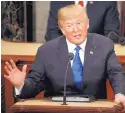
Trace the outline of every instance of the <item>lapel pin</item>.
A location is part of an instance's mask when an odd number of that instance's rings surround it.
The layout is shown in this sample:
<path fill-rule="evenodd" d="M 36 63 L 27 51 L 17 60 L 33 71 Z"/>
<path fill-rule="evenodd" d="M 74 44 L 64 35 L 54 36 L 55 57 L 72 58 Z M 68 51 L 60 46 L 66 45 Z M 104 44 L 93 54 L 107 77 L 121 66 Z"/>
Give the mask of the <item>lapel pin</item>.
<path fill-rule="evenodd" d="M 89 51 L 91 52 L 89 53 L 93 55 L 93 51 Z"/>

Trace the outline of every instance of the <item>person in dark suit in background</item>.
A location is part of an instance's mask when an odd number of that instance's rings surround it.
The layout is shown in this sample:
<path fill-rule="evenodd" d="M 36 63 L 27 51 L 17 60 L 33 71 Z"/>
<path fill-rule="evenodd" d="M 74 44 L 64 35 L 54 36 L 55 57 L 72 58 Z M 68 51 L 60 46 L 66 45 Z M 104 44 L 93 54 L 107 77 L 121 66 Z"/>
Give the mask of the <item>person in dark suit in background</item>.
<path fill-rule="evenodd" d="M 87 12 L 89 19 L 89 24 L 90 26 L 88 30 L 89 33 L 95 33 L 100 34 L 106 36 L 110 35 L 109 36 L 109 38 L 115 42 L 115 43 L 119 41 L 119 39 L 114 33 L 110 33 L 110 32 L 114 32 L 119 35 L 120 35 L 120 29 L 119 14 L 117 8 L 117 2 L 115 1 L 89 1 L 86 3 L 84 3 L 87 10 Z M 48 19 L 48 23 L 45 37 L 46 41 L 48 41 L 58 37 L 62 35 L 62 33 L 59 27 L 58 26 L 57 17 L 57 13 L 60 8 L 65 6 L 67 5 L 74 4 L 78 4 L 77 1 L 51 1 L 50 6 L 50 10 Z"/>
<path fill-rule="evenodd" d="M 44 91 L 45 97 L 50 96 L 59 96 L 63 95 L 64 77 L 69 59 L 68 58 L 68 54 L 72 52 L 74 56 L 73 60 L 71 60 L 67 73 L 67 80 L 66 89 L 67 95 L 91 95 L 98 99 L 102 99 L 106 98 L 106 79 L 109 78 L 110 82 L 115 94 L 115 102 L 122 103 L 125 107 L 125 78 L 124 73 L 122 67 L 119 63 L 114 51 L 114 45 L 112 41 L 106 37 L 101 35 L 92 33 L 88 33 L 89 24 L 89 20 L 85 9 L 78 5 L 70 5 L 60 9 L 58 13 L 58 23 L 60 28 L 64 35 L 51 41 L 50 41 L 39 47 L 37 52 L 36 57 L 31 69 L 28 74 L 27 78 L 25 80 L 26 74 L 26 65 L 24 65 L 21 72 L 16 66 L 12 59 L 11 61 L 5 63 L 5 69 L 8 74 L 4 76 L 16 87 L 16 94 L 21 98 L 31 98 L 36 96 L 39 92 Z"/>

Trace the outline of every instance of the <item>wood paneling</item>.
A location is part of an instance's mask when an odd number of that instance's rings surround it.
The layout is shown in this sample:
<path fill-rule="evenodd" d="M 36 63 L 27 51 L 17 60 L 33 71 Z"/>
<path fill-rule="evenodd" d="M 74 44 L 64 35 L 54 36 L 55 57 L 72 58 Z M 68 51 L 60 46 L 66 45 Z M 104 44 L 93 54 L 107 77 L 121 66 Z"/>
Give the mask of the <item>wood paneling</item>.
<path fill-rule="evenodd" d="M 5 83 L 3 75 L 1 78 L 1 113 L 5 113 Z"/>
<path fill-rule="evenodd" d="M 121 13 L 120 17 L 121 29 L 121 35 L 125 37 L 125 1 L 120 1 L 121 8 L 120 15 Z"/>

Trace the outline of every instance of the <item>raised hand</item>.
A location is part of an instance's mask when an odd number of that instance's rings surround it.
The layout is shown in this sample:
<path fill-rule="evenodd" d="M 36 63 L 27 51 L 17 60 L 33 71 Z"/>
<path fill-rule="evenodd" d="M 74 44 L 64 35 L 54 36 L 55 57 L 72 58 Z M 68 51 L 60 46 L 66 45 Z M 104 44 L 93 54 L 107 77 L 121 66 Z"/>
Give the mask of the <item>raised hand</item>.
<path fill-rule="evenodd" d="M 10 81 L 15 87 L 19 87 L 23 85 L 24 84 L 25 76 L 26 78 L 26 73 L 27 65 L 25 65 L 22 67 L 22 71 L 19 70 L 15 64 L 13 60 L 10 60 L 10 62 L 5 62 L 5 67 L 4 68 L 6 72 L 8 75 L 4 75 L 4 77 Z"/>

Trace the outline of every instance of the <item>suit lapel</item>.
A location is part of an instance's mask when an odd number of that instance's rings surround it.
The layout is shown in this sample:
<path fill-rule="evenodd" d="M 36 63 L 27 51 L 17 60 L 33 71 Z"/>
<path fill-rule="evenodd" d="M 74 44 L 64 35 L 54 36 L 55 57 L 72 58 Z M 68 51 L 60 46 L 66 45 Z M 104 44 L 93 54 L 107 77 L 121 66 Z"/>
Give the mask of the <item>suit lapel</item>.
<path fill-rule="evenodd" d="M 90 74 L 88 72 L 92 71 L 89 69 L 91 68 L 89 68 L 93 61 L 93 57 L 95 45 L 95 41 L 93 37 L 93 35 L 88 34 L 87 39 L 87 41 L 85 49 L 84 63 L 83 70 L 83 78 L 82 87 L 83 85 L 82 89 L 85 85 L 84 80 L 89 76 L 86 74 Z"/>
<path fill-rule="evenodd" d="M 59 49 L 58 47 L 59 52 L 58 50 L 59 54 L 59 58 L 62 65 L 63 69 L 65 69 L 68 61 L 68 49 L 65 37 L 63 36 L 62 36 L 59 43 Z"/>
<path fill-rule="evenodd" d="M 86 80 L 90 71 L 91 71 L 90 68 L 89 68 L 92 63 L 94 58 L 93 59 L 94 55 L 93 57 L 95 45 L 95 41 L 93 37 L 93 35 L 88 34 L 87 39 L 87 44 L 86 42 L 84 61 L 83 72 L 82 87 L 80 88 L 84 89 L 83 87 L 86 85 L 84 81 L 85 80 Z M 66 41 L 66 39 L 63 35 L 60 39 L 58 47 L 58 54 L 60 62 L 61 68 L 62 66 L 62 71 L 64 74 L 65 75 L 67 65 L 68 61 L 68 49 Z M 68 85 L 72 84 L 75 84 L 73 76 L 73 71 L 72 73 L 71 65 L 69 65 L 67 77 L 67 85 L 70 84 Z"/>
<path fill-rule="evenodd" d="M 62 69 L 64 72 L 64 76 L 65 74 L 68 62 L 68 56 L 69 52 L 68 54 L 68 49 L 66 41 L 66 39 L 63 35 L 61 39 L 60 40 L 58 48 L 59 47 L 58 49 L 59 57 Z M 67 75 L 67 82 L 68 84 L 66 85 L 71 84 L 74 82 L 73 77 L 73 73 L 71 67 L 71 65 L 69 65 Z"/>

